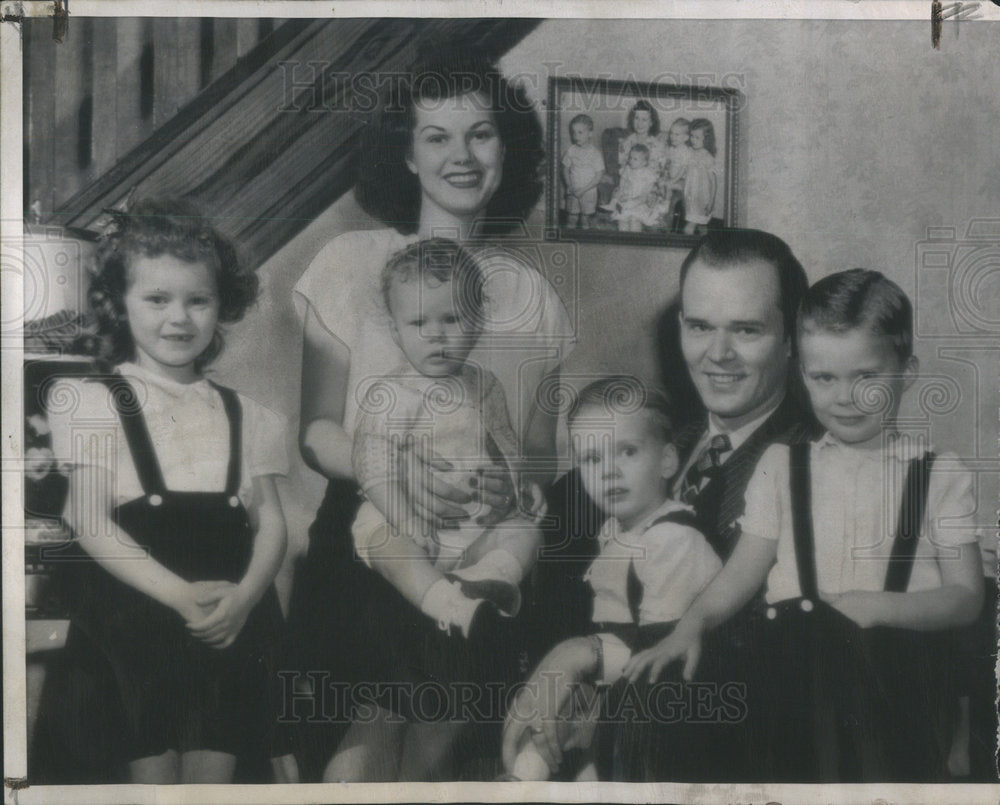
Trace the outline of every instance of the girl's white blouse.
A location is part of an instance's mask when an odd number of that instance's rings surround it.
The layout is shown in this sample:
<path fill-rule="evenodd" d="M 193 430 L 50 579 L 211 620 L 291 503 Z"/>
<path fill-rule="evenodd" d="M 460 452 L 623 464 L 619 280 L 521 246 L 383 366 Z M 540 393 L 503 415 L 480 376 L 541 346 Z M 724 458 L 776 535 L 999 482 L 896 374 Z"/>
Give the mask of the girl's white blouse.
<path fill-rule="evenodd" d="M 128 362 L 116 368 L 134 387 L 168 491 L 224 492 L 230 449 L 229 424 L 220 394 L 206 379 L 185 385 L 154 374 Z M 116 505 L 144 495 L 120 421 L 112 403 L 107 385 L 77 377 L 57 380 L 49 389 L 46 403 L 55 457 L 64 471 L 92 466 L 112 471 Z M 288 474 L 288 461 L 286 445 L 287 422 L 284 417 L 239 393 L 242 410 L 242 462 L 239 495 L 244 504 L 252 502 L 252 477 Z"/>

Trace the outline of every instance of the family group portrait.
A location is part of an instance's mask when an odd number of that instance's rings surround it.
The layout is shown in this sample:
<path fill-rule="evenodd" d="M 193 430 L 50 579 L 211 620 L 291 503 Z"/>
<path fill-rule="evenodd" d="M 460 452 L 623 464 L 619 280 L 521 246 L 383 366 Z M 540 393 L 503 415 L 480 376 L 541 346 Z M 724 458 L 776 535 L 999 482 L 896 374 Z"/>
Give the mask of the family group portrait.
<path fill-rule="evenodd" d="M 932 47 L 925 19 L 284 18 L 278 2 L 271 17 L 72 16 L 58 38 L 50 18 L 21 20 L 22 213 L 4 225 L 3 259 L 22 292 L 21 316 L 4 311 L 4 364 L 16 360 L 21 389 L 4 388 L 6 442 L 23 444 L 16 499 L 5 485 L 5 517 L 24 514 L 4 575 L 24 584 L 22 647 L 5 638 L 5 699 L 18 690 L 18 748 L 4 763 L 26 804 L 99 785 L 110 802 L 171 795 L 187 784 L 244 784 L 241 802 L 324 782 L 333 799 L 361 797 L 360 783 L 449 783 L 439 796 L 471 802 L 474 782 L 529 801 L 641 782 L 662 802 L 772 800 L 769 786 L 795 784 L 779 801 L 838 801 L 861 782 L 888 799 L 925 788 L 966 803 L 997 794 L 997 367 L 1000 324 L 1000 175 L 996 156 L 995 21 L 970 22 Z M 387 799 L 430 796 L 386 786 Z"/>
<path fill-rule="evenodd" d="M 563 132 L 558 146 L 549 151 L 553 157 L 558 154 L 558 182 L 560 189 L 559 224 L 561 228 L 661 235 L 666 237 L 682 235 L 693 236 L 733 224 L 733 212 L 726 202 L 732 198 L 736 156 L 734 149 L 737 115 L 742 98 L 736 88 L 687 87 L 667 84 L 631 86 L 624 82 L 558 78 L 551 81 L 550 114 L 562 120 L 550 125 L 550 133 Z"/>

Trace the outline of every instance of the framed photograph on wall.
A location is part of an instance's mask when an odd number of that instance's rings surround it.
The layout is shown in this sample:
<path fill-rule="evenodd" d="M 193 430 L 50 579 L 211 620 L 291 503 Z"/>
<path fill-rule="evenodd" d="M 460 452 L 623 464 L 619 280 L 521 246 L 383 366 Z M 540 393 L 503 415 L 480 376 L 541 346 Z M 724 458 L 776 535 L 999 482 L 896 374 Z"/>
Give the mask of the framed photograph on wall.
<path fill-rule="evenodd" d="M 569 77 L 549 78 L 548 107 L 548 141 L 547 226 L 561 238 L 640 245 L 689 246 L 708 229 L 737 226 L 739 115 L 744 99 L 738 89 Z"/>

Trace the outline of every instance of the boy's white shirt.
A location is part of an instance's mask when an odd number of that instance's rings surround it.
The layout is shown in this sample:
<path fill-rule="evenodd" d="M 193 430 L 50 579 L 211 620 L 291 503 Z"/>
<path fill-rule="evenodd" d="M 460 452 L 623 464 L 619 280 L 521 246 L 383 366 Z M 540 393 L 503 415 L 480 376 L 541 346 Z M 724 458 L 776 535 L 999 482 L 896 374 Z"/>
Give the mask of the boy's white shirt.
<path fill-rule="evenodd" d="M 592 143 L 580 145 L 574 143 L 567 150 L 563 157 L 562 165 L 570 171 L 570 176 L 574 190 L 587 185 L 604 172 L 605 168 L 604 160 L 600 150 Z M 577 176 L 578 171 L 583 175 Z"/>
<path fill-rule="evenodd" d="M 906 437 L 891 439 L 884 450 L 865 450 L 846 445 L 827 433 L 812 443 L 810 470 L 812 488 L 830 492 L 812 495 L 812 514 L 818 587 L 822 594 L 834 595 L 853 590 L 880 591 L 883 587 L 909 461 L 930 448 Z M 925 515 L 908 591 L 937 589 L 941 584 L 937 550 L 946 561 L 950 548 L 978 540 L 975 527 L 962 527 L 961 520 L 975 513 L 975 480 L 953 453 L 938 454 L 931 472 Z M 747 488 L 745 513 L 741 519 L 742 533 L 778 541 L 777 559 L 768 576 L 766 597 L 769 604 L 800 596 L 791 523 L 788 458 L 790 449 L 785 445 L 772 445 L 763 455 Z"/>
<path fill-rule="evenodd" d="M 721 568 L 722 563 L 701 534 L 691 527 L 675 523 L 664 524 L 660 527 L 671 529 L 670 545 L 647 545 L 644 539 L 656 520 L 671 512 L 690 511 L 690 506 L 668 499 L 628 531 L 622 531 L 616 518 L 608 518 L 598 536 L 601 552 L 583 578 L 592 582 L 592 573 L 602 558 L 616 562 L 620 578 L 610 580 L 625 593 L 629 557 L 636 559 L 636 571 L 642 578 L 646 562 L 657 562 L 657 568 L 667 558 L 675 565 L 672 569 L 681 579 L 665 573 L 661 580 L 669 589 L 660 591 L 661 601 L 656 599 L 656 590 L 648 596 L 644 594 L 641 621 L 650 623 L 667 622 L 679 619 L 697 596 Z M 611 633 L 598 633 L 597 637 L 601 640 L 603 657 L 603 673 L 599 684 L 612 684 L 620 676 L 632 653 L 621 639 Z M 626 601 L 595 600 L 594 621 L 630 623 L 631 618 Z M 643 581 L 645 586 L 655 580 L 647 578 Z"/>

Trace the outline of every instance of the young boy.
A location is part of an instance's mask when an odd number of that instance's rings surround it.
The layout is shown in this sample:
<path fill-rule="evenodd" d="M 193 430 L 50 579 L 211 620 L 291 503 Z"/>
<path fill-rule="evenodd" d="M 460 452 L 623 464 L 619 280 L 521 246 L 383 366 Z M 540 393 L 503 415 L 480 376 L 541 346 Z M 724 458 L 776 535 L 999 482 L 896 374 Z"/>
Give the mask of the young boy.
<path fill-rule="evenodd" d="M 767 578 L 766 601 L 758 638 L 760 681 L 749 694 L 769 781 L 901 781 L 942 779 L 945 732 L 937 707 L 948 702 L 940 631 L 972 622 L 982 603 L 982 580 L 976 535 L 952 524 L 975 510 L 973 479 L 952 454 L 934 457 L 923 445 L 899 433 L 895 425 L 902 394 L 916 378 L 917 361 L 912 352 L 912 308 L 902 289 L 876 271 L 855 269 L 828 276 L 810 288 L 801 306 L 798 321 L 801 370 L 814 412 L 827 432 L 810 444 L 771 447 L 762 457 L 747 490 L 741 537 L 728 563 L 667 639 L 632 660 L 625 672 L 634 680 L 649 669 L 652 677 L 674 659 L 685 659 L 684 675 L 690 679 L 698 660 L 702 634 L 737 612 Z"/>
<path fill-rule="evenodd" d="M 599 535 L 600 552 L 585 576 L 594 592 L 593 634 L 564 642 L 550 652 L 533 675 L 536 680 L 555 674 L 569 697 L 573 684 L 610 685 L 618 679 L 632 652 L 665 636 L 718 571 L 722 563 L 701 533 L 693 527 L 693 514 L 688 506 L 667 498 L 668 480 L 677 472 L 678 456 L 673 442 L 667 400 L 632 377 L 616 376 L 591 383 L 583 390 L 567 416 L 574 460 L 580 466 L 585 490 L 608 518 Z M 529 692 L 512 706 L 505 731 L 504 760 L 508 773 L 516 779 L 547 779 L 558 764 L 562 750 L 575 747 L 589 751 L 600 701 L 595 695 L 576 713 L 569 698 L 552 708 L 562 724 L 545 717 Z M 592 760 L 584 766 L 576 779 L 594 778 L 595 770 Z M 524 739 L 525 729 L 530 727 L 533 739 Z"/>
<path fill-rule="evenodd" d="M 571 119 L 569 126 L 572 143 L 566 151 L 562 159 L 563 177 L 566 187 L 566 205 L 569 227 L 587 228 L 591 226 L 598 199 L 597 188 L 605 175 L 605 164 L 603 154 L 592 141 L 594 126 L 592 118 L 585 114 L 578 114 Z"/>
<path fill-rule="evenodd" d="M 480 334 L 483 304 L 482 275 L 472 256 L 454 241 L 438 238 L 417 242 L 392 257 L 383 272 L 383 292 L 391 320 L 392 335 L 408 362 L 391 375 L 375 378 L 363 387 L 353 454 L 354 470 L 365 497 L 352 528 L 357 554 L 369 565 L 373 557 L 397 559 L 390 581 L 404 597 L 447 630 L 455 628 L 468 635 L 473 614 L 484 599 L 493 602 L 503 614 L 513 616 L 520 607 L 520 582 L 533 561 L 541 537 L 536 523 L 519 509 L 517 496 L 512 496 L 506 511 L 489 511 L 472 502 L 469 519 L 425 537 L 420 545 L 433 570 L 424 562 L 402 561 L 410 557 L 412 537 L 398 533 L 417 505 L 404 491 L 399 449 L 410 440 L 425 441 L 428 454 L 435 454 L 436 477 L 457 487 L 475 489 L 482 470 L 499 468 L 511 474 L 511 487 L 516 489 L 518 442 L 511 425 L 501 384 L 491 373 L 467 360 Z M 540 500 L 539 490 L 531 491 L 533 499 Z"/>

